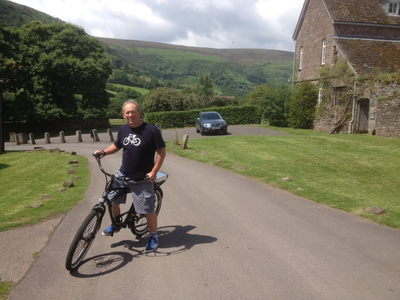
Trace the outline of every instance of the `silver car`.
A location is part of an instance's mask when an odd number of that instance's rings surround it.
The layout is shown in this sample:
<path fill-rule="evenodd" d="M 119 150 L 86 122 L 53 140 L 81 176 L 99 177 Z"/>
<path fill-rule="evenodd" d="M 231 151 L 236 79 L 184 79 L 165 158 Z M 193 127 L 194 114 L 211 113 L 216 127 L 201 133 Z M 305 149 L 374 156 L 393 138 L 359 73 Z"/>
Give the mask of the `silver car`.
<path fill-rule="evenodd" d="M 209 112 L 201 112 L 199 116 L 196 120 L 196 133 L 200 132 L 201 134 L 219 132 L 217 133 L 227 134 L 227 130 L 228 126 L 227 122 L 223 119 L 225 118 L 223 116 L 222 118 L 218 112 L 211 111 L 207 111 Z"/>

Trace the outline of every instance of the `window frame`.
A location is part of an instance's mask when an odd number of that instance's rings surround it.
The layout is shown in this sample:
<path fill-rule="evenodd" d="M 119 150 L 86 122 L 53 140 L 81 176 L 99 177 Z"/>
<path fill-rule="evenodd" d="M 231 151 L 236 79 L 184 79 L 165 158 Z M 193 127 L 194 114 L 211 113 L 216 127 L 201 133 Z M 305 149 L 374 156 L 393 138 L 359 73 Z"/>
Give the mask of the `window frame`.
<path fill-rule="evenodd" d="M 304 47 L 302 46 L 300 47 L 299 62 L 299 70 L 302 70 L 303 61 L 304 51 Z"/>
<path fill-rule="evenodd" d="M 324 39 L 322 41 L 322 46 L 321 61 L 321 65 L 325 65 L 326 61 L 326 55 L 327 41 L 328 40 Z"/>
<path fill-rule="evenodd" d="M 388 5 L 388 13 L 391 14 L 398 15 L 399 13 L 399 3 L 397 2 L 389 2 Z"/>
<path fill-rule="evenodd" d="M 336 86 L 338 87 L 333 87 L 332 91 L 333 105 L 336 106 L 342 106 L 346 104 L 346 100 L 344 99 L 343 98 L 343 93 L 346 92 L 347 88 L 346 86 Z"/>
<path fill-rule="evenodd" d="M 321 86 L 319 86 L 318 99 L 317 105 L 319 106 L 322 102 L 323 94 L 323 87 Z"/>

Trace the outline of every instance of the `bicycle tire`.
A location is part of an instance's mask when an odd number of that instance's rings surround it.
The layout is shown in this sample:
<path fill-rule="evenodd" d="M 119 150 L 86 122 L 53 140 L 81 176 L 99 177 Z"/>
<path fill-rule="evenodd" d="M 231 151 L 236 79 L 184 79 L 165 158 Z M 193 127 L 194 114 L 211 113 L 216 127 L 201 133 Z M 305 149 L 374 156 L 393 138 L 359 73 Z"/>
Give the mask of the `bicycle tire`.
<path fill-rule="evenodd" d="M 146 215 L 135 216 L 135 220 L 133 223 L 131 227 L 131 232 L 137 236 L 141 236 L 149 231 L 147 220 L 145 216 Z M 155 192 L 156 199 L 155 210 L 157 217 L 160 211 L 162 202 L 162 194 L 160 190 L 156 189 Z"/>
<path fill-rule="evenodd" d="M 104 211 L 93 209 L 87 216 L 78 230 L 71 244 L 67 254 L 65 265 L 66 269 L 70 271 L 76 268 L 81 262 L 87 253 L 94 240 L 96 234 L 100 227 Z"/>

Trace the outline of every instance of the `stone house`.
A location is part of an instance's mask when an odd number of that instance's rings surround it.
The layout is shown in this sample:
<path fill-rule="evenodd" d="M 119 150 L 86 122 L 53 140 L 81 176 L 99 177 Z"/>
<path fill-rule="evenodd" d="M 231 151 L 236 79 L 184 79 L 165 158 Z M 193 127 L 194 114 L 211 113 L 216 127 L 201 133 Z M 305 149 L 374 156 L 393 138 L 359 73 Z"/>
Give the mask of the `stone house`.
<path fill-rule="evenodd" d="M 400 137 L 400 0 L 305 0 L 293 37 L 296 44 L 295 49 L 295 57 L 294 74 L 295 82 L 310 81 L 317 84 L 320 77 L 320 71 L 322 67 L 331 66 L 339 61 L 345 60 L 355 79 L 353 86 L 344 86 L 337 81 L 331 86 L 330 95 L 331 106 L 340 107 L 340 91 L 346 88 L 351 89 L 354 96 L 349 103 L 349 110 L 340 123 L 329 114 L 317 118 L 314 122 L 314 129 L 333 132 L 365 133 Z M 382 80 L 383 76 L 376 76 L 397 72 L 397 78 L 392 80 Z M 363 86 L 361 78 L 376 78 L 367 86 Z M 325 92 L 320 86 L 319 94 L 316 104 L 320 104 Z M 375 77 L 370 76 L 375 73 Z"/>

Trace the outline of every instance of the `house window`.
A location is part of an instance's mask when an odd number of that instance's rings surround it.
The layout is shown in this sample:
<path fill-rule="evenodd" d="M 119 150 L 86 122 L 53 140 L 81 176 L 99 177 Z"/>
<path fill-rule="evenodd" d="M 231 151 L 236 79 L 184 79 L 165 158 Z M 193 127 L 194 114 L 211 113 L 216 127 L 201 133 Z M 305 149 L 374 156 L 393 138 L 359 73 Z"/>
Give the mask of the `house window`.
<path fill-rule="evenodd" d="M 325 38 L 322 42 L 322 57 L 321 64 L 324 65 L 325 65 L 325 59 L 326 51 L 326 47 L 327 43 Z"/>
<path fill-rule="evenodd" d="M 322 102 L 323 93 L 323 89 L 321 85 L 319 88 L 318 98 L 318 102 L 317 105 L 320 105 Z"/>
<path fill-rule="evenodd" d="M 383 8 L 384 8 L 388 15 L 393 16 L 399 16 L 400 4 L 400 2 L 392 0 L 393 1 L 388 1 L 382 4 Z"/>
<path fill-rule="evenodd" d="M 389 9 L 388 13 L 390 14 L 394 14 L 398 15 L 399 5 L 399 3 L 389 3 Z"/>
<path fill-rule="evenodd" d="M 299 71 L 300 70 L 302 69 L 303 59 L 304 50 L 302 46 L 300 49 L 299 67 Z"/>
<path fill-rule="evenodd" d="M 341 87 L 334 87 L 333 90 L 333 105 L 339 106 L 344 105 L 345 105 L 346 101 L 345 96 L 346 87 L 339 86 Z"/>

